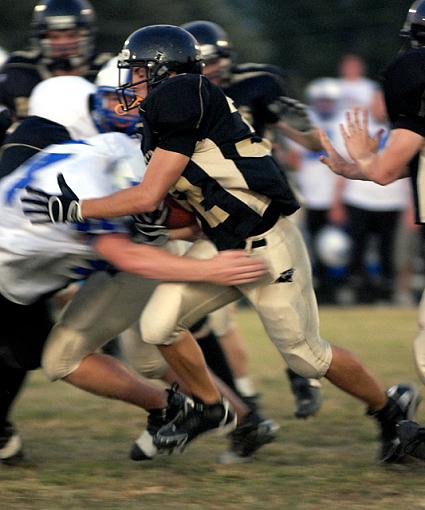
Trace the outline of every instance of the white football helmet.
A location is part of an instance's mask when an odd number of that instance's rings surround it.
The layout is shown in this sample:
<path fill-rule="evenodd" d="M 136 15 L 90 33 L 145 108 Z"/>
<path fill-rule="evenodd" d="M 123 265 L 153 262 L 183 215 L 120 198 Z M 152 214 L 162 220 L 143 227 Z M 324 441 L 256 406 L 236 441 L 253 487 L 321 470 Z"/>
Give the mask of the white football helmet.
<path fill-rule="evenodd" d="M 92 119 L 89 104 L 90 96 L 96 92 L 96 87 L 84 78 L 76 76 L 58 76 L 40 82 L 33 90 L 29 100 L 29 115 L 36 115 L 58 123 L 64 126 L 69 132 L 73 139 L 78 139 L 85 138 L 97 135 L 99 131 Z"/>
<path fill-rule="evenodd" d="M 96 90 L 93 101 L 93 106 L 92 115 L 95 123 L 100 132 L 119 131 L 131 136 L 136 134 L 140 121 L 140 117 L 138 113 L 133 111 L 127 112 L 122 109 L 116 91 L 119 86 L 118 56 L 115 56 L 106 63 L 98 73 L 95 80 Z M 127 74 L 126 80 L 129 81 L 131 76 L 130 70 L 123 70 L 122 72 Z M 130 90 L 126 93 L 134 98 L 134 92 Z"/>
<path fill-rule="evenodd" d="M 322 228 L 317 235 L 315 239 L 315 246 L 317 255 L 322 263 L 331 268 L 341 268 L 346 266 L 349 262 L 352 248 L 352 241 L 349 235 L 342 229 L 331 225 L 329 225 Z"/>
<path fill-rule="evenodd" d="M 307 86 L 306 91 L 306 97 L 310 103 L 320 99 L 324 99 L 337 102 L 341 97 L 341 88 L 337 79 L 331 78 L 321 78 L 313 81 Z"/>

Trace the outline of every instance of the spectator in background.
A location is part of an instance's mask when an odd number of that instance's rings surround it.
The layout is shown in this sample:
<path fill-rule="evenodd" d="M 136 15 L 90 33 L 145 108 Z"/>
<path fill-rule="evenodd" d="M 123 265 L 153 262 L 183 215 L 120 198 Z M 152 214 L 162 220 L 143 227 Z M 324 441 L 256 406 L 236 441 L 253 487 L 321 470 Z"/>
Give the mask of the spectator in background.
<path fill-rule="evenodd" d="M 356 301 L 363 303 L 381 301 L 392 302 L 395 283 L 395 243 L 397 231 L 402 214 L 409 204 L 409 187 L 407 179 L 398 180 L 386 186 L 381 186 L 371 181 L 351 180 L 341 178 L 343 182 L 342 191 L 342 199 L 347 215 L 347 226 L 352 238 L 352 249 L 349 266 L 349 277 L 355 296 Z M 374 90 L 370 107 L 370 115 L 369 128 L 371 136 L 383 129 L 383 135 L 380 141 L 380 150 L 385 146 L 389 133 L 388 122 L 383 93 L 379 88 Z M 367 258 L 372 238 L 377 240 L 377 255 L 378 263 L 375 274 L 367 265 Z"/>
<path fill-rule="evenodd" d="M 368 107 L 372 101 L 373 95 L 377 84 L 373 81 L 365 77 L 366 71 L 365 63 L 360 56 L 353 54 L 347 54 L 342 57 L 339 65 L 339 69 L 341 93 L 341 108 L 345 110 L 351 109 L 355 107 Z"/>
<path fill-rule="evenodd" d="M 301 195 L 304 208 L 304 229 L 314 267 L 315 285 L 316 293 L 319 303 L 331 303 L 335 301 L 335 290 L 336 280 L 331 278 L 329 269 L 318 255 L 316 247 L 316 238 L 320 231 L 331 222 L 329 215 L 334 202 L 337 177 L 325 166 L 320 161 L 320 153 L 300 149 L 300 164 L 296 176 L 296 181 Z M 337 80 L 332 78 L 320 78 L 310 83 L 306 90 L 306 97 L 310 107 L 309 111 L 310 117 L 314 125 L 326 131 L 331 140 L 335 140 L 338 136 L 338 124 L 342 119 L 339 108 L 339 102 L 341 95 L 341 89 Z"/>

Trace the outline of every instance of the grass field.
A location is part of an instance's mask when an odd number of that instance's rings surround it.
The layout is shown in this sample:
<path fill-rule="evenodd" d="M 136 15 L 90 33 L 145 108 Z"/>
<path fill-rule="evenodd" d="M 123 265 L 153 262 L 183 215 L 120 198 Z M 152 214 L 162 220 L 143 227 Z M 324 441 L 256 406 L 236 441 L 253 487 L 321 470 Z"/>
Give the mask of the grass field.
<path fill-rule="evenodd" d="M 129 447 L 145 425 L 145 416 L 135 408 L 88 395 L 61 383 L 48 384 L 41 373 L 34 374 L 21 399 L 15 413 L 30 459 L 24 468 L 0 466 L 0 510 L 122 510 L 287 510 L 340 510 L 353 509 L 382 510 L 425 510 L 425 463 L 414 461 L 401 465 L 381 466 L 375 460 L 377 430 L 374 423 L 364 415 L 364 406 L 323 382 L 325 400 L 319 416 L 304 422 L 292 417 L 292 401 L 282 363 L 252 312 L 243 309 L 237 316 L 248 340 L 252 369 L 259 390 L 263 394 L 263 410 L 281 425 L 278 441 L 263 448 L 251 463 L 228 466 L 219 465 L 215 460 L 226 445 L 224 438 L 199 439 L 182 455 L 162 456 L 151 462 L 139 464 L 128 460 Z M 321 308 L 322 335 L 331 341 L 351 348 L 379 375 L 386 386 L 398 382 L 414 382 L 420 387 L 411 359 L 411 342 L 416 330 L 415 309 L 358 308 L 345 309 Z M 425 422 L 425 414 L 421 406 L 418 413 L 419 421 Z"/>

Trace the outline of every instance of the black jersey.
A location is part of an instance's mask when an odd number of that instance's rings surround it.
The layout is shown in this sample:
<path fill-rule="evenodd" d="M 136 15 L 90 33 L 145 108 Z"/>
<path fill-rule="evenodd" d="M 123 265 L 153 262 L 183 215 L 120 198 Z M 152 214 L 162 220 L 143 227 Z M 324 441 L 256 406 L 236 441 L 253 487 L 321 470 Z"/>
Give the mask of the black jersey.
<path fill-rule="evenodd" d="M 223 88 L 226 95 L 233 99 L 240 112 L 253 127 L 260 136 L 264 136 L 265 129 L 267 124 L 273 124 L 279 121 L 280 117 L 279 97 L 288 95 L 286 79 L 284 72 L 276 66 L 272 66 L 260 64 L 241 64 L 232 69 L 232 77 L 230 83 Z"/>
<path fill-rule="evenodd" d="M 0 179 L 8 175 L 28 159 L 49 145 L 62 143 L 71 140 L 70 134 L 65 127 L 55 122 L 36 116 L 30 116 L 23 120 L 15 130 L 6 139 L 4 144 L 0 150 Z"/>
<path fill-rule="evenodd" d="M 44 65 L 41 62 L 41 54 L 37 51 L 19 51 L 12 54 L 3 66 L 0 73 L 0 103 L 6 106 L 15 116 L 19 121 L 27 116 L 28 108 L 28 99 L 34 87 L 40 82 L 53 76 L 52 72 Z M 107 53 L 101 53 L 93 58 L 87 65 L 82 68 L 81 76 L 93 82 L 100 68 L 113 56 Z"/>
<path fill-rule="evenodd" d="M 402 53 L 388 66 L 384 73 L 383 82 L 386 104 L 390 119 L 392 129 L 406 129 L 416 133 L 425 138 L 425 48 L 414 48 Z M 423 149 L 409 162 L 409 167 L 414 199 L 416 218 L 417 223 L 425 224 L 425 150 Z"/>
<path fill-rule="evenodd" d="M 226 97 L 220 89 L 203 76 L 187 74 L 169 78 L 151 92 L 141 105 L 145 126 L 150 132 L 151 145 L 147 149 L 160 148 L 186 155 L 191 159 L 171 192 L 176 199 L 186 201 L 195 212 L 206 234 L 220 250 L 241 246 L 247 237 L 256 233 L 281 214 L 286 215 L 292 214 L 299 206 L 285 178 L 270 154 L 270 143 L 257 135 L 249 124 L 244 121 L 230 98 Z"/>

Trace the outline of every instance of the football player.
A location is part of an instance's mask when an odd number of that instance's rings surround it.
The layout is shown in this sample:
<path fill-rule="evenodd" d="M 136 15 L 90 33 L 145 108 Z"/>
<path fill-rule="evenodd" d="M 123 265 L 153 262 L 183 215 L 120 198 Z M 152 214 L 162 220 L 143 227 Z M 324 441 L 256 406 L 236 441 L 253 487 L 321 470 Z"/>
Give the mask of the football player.
<path fill-rule="evenodd" d="M 95 14 L 89 0 L 39 0 L 34 8 L 31 24 L 31 46 L 29 50 L 12 52 L 1 69 L 0 92 L 0 104 L 8 108 L 11 115 L 11 120 L 20 121 L 28 115 L 28 99 L 34 87 L 41 81 L 54 76 L 65 75 L 79 75 L 93 81 L 102 66 L 112 57 L 108 53 L 96 53 L 94 44 L 95 26 Z"/>
<path fill-rule="evenodd" d="M 89 218 L 117 217 L 144 211 L 153 211 L 169 191 L 194 209 L 204 233 L 219 251 L 240 247 L 253 257 L 262 256 L 268 263 L 268 273 L 258 282 L 224 288 L 208 284 L 163 283 L 158 286 L 143 313 L 140 321 L 144 341 L 162 346 L 164 353 L 172 344 L 182 359 L 174 359 L 173 368 L 186 375 L 193 387 L 195 406 L 182 413 L 168 426 L 161 427 L 154 437 L 155 446 L 172 449 L 181 446 L 204 432 L 222 428 L 226 422 L 226 414 L 219 411 L 219 395 L 212 392 L 205 367 L 193 356 L 193 340 L 186 330 L 199 318 L 243 296 L 247 298 L 261 318 L 269 336 L 289 366 L 304 377 L 325 377 L 336 386 L 364 402 L 380 426 L 381 434 L 380 460 L 389 462 L 399 458 L 396 425 L 405 418 L 413 416 L 418 402 L 416 389 L 407 385 L 394 387 L 386 392 L 354 355 L 344 349 L 331 345 L 320 337 L 317 307 L 312 284 L 309 260 L 299 230 L 288 218 L 299 206 L 285 178 L 270 154 L 269 147 L 241 117 L 231 100 L 202 75 L 202 61 L 197 40 L 182 28 L 166 25 L 154 25 L 137 30 L 129 36 L 120 55 L 119 68 L 132 71 L 132 80 L 123 84 L 121 90 L 124 109 L 138 106 L 152 135 L 149 140 L 151 155 L 143 181 L 137 185 L 106 197 L 80 200 L 60 176 L 61 193 L 57 194 L 28 188 L 29 196 L 24 201 L 26 213 L 34 221 L 84 223 Z M 201 258 L 206 255 L 201 241 L 194 244 L 188 255 Z M 131 87 L 143 101 L 128 101 L 124 94 Z M 101 252 L 105 258 L 109 255 L 107 249 Z M 161 309 L 161 321 L 156 320 Z"/>
<path fill-rule="evenodd" d="M 425 89 L 425 76 L 423 72 L 425 68 L 425 0 L 417 0 L 411 6 L 401 33 L 404 43 L 400 52 L 384 71 L 383 82 L 386 104 L 391 124 L 390 136 L 382 152 L 376 152 L 376 141 L 369 138 L 368 131 L 368 111 L 357 109 L 347 115 L 346 123 L 341 129 L 351 161 L 347 161 L 336 151 L 325 134 L 321 133 L 322 142 L 328 154 L 321 159 L 334 172 L 347 178 L 372 181 L 381 185 L 386 185 L 404 177 L 410 177 L 413 191 L 417 224 L 424 224 L 425 220 L 423 175 L 424 169 L 425 115 L 423 104 L 423 96 Z M 425 459 L 425 429 L 410 421 L 403 421 L 400 425 L 401 451 Z M 419 308 L 419 333 L 414 342 L 414 350 L 416 366 L 421 380 L 425 382 L 425 294 L 423 294 Z"/>
<path fill-rule="evenodd" d="M 49 170 L 55 175 L 54 167 L 71 167 L 80 187 L 90 189 L 99 181 L 98 188 L 129 184 L 132 167 L 140 171 L 144 166 L 137 140 L 110 136 L 106 139 L 90 138 L 90 145 L 82 143 L 71 144 L 71 135 L 78 139 L 95 135 L 101 129 L 119 128 L 127 133 L 133 133 L 139 120 L 139 116 L 125 115 L 114 116 L 114 99 L 110 97 L 110 81 L 102 74 L 97 88 L 81 77 L 59 77 L 44 81 L 35 88 L 30 101 L 30 113 L 34 114 L 23 121 L 8 139 L 0 166 L 4 175 L 8 175 L 25 162 L 16 190 L 27 179 L 41 178 Z M 28 232 L 20 214 L 13 225 L 5 221 L 3 227 L 5 243 L 1 267 L 2 301 L 7 311 L 22 310 L 23 316 L 33 318 L 27 326 L 36 329 L 36 340 L 28 346 L 29 331 L 16 328 L 14 335 L 21 339 L 16 349 L 24 361 L 15 364 L 7 362 L 1 371 L 0 416 L 0 459 L 7 464 L 20 459 L 22 451 L 19 437 L 9 420 L 10 408 L 22 383 L 27 369 L 37 367 L 51 321 L 47 316 L 47 298 L 57 289 L 63 288 L 65 284 L 102 266 L 85 263 L 74 272 L 66 266 L 77 261 L 71 254 L 80 249 L 83 254 L 91 250 L 87 235 L 114 231 L 113 223 L 103 222 L 83 227 L 84 236 L 68 230 L 61 237 L 55 228 L 42 234 L 37 250 L 40 260 L 36 263 L 34 254 L 34 235 Z M 126 276 L 110 277 L 105 272 L 91 280 L 69 307 L 54 331 L 55 342 L 51 340 L 45 354 L 52 364 L 50 352 L 53 351 L 55 360 L 60 352 L 57 340 L 70 338 L 70 331 L 74 331 L 74 341 L 86 341 L 85 348 L 74 346 L 72 355 L 60 359 L 62 370 L 71 364 L 73 383 L 82 387 L 74 370 L 93 345 L 89 342 L 106 342 L 110 337 L 108 327 L 102 326 L 101 340 L 97 331 L 100 320 L 104 325 L 105 317 L 110 317 L 110 325 L 117 333 L 135 320 L 152 288 L 154 283 L 131 280 L 128 287 L 128 295 L 124 293 L 116 303 L 122 303 L 126 310 L 118 310 L 115 319 L 112 308 L 102 310 L 114 292 L 124 286 Z M 143 435 L 138 441 L 138 455 L 144 454 L 146 459 L 153 456 L 152 445 L 147 451 L 141 452 L 150 436 Z M 29 156 L 38 153 L 49 144 L 49 140 L 66 145 L 54 145 L 56 152 L 36 155 L 34 162 Z M 37 305 L 27 307 L 29 289 L 36 294 Z M 17 278 L 23 282 L 20 296 L 13 295 Z M 127 377 L 128 387 L 136 391 L 138 382 Z M 21 229 L 22 247 L 12 241 Z M 89 303 L 85 301 L 85 295 L 98 304 L 89 312 Z M 108 362 L 121 379 L 122 386 L 126 379 L 119 375 L 114 361 Z M 2 342 L 9 343 L 11 324 Z M 171 269 L 170 261 L 165 261 L 161 271 Z M 100 366 L 109 358 L 101 357 L 94 362 Z M 63 93 L 68 97 L 66 109 L 62 107 Z M 39 325 L 34 314 L 41 310 Z M 149 422 L 159 423 L 154 413 Z M 75 331 L 76 324 L 84 324 L 83 329 Z M 133 258 L 131 245 L 127 257 Z M 159 260 L 155 251 L 151 261 Z M 120 251 L 123 256 L 126 250 L 124 244 Z M 11 177 L 1 180 L 7 185 Z M 85 367 L 84 384 L 88 381 Z M 185 276 L 178 270 L 178 279 Z M 128 301 L 134 302 L 134 311 Z M 11 209 L 12 218 L 17 212 Z M 28 257 L 33 263 L 25 263 Z M 194 268 L 192 264 L 190 270 L 192 276 Z M 90 104 L 94 109 L 90 115 Z M 141 295 L 131 295 L 135 291 Z"/>
<path fill-rule="evenodd" d="M 307 110 L 298 103 L 287 98 L 287 78 L 282 69 L 276 66 L 256 64 L 234 65 L 234 49 L 226 32 L 218 24 L 208 21 L 194 21 L 181 26 L 195 37 L 200 46 L 201 54 L 205 64 L 204 73 L 213 83 L 221 87 L 227 96 L 231 98 L 244 118 L 249 122 L 259 136 L 271 135 L 271 129 L 278 129 L 286 135 L 296 134 L 295 141 L 300 142 L 309 149 L 317 150 L 317 138 L 315 130 L 310 122 Z M 234 326 L 230 325 L 230 329 L 222 336 L 222 340 L 231 361 L 240 390 L 250 401 L 255 402 L 255 392 L 248 371 L 247 355 L 241 334 Z M 295 400 L 295 417 L 304 419 L 317 413 L 321 405 L 320 382 L 316 379 L 303 378 L 288 367 L 286 371 Z M 291 121 L 296 121 L 296 129 L 287 122 L 291 110 Z M 220 311 L 219 317 L 230 311 Z"/>
<path fill-rule="evenodd" d="M 0 181 L 0 193 L 2 205 L 0 260 L 1 268 L 0 289 L 2 308 L 7 311 L 2 338 L 1 375 L 3 381 L 1 398 L 9 399 L 7 374 L 38 368 L 43 350 L 43 366 L 50 379 L 63 379 L 78 387 L 97 394 L 120 399 L 151 411 L 149 422 L 158 421 L 163 412 L 151 410 L 165 407 L 164 394 L 127 371 L 118 360 L 93 352 L 104 342 L 136 321 L 149 295 L 157 284 L 153 279 L 206 281 L 211 277 L 211 283 L 231 284 L 244 273 L 243 281 L 250 281 L 254 273 L 262 274 L 262 262 L 250 260 L 240 252 L 213 255 L 211 259 L 199 260 L 175 256 L 159 248 L 130 242 L 128 221 L 89 221 L 72 229 L 72 225 L 41 227 L 28 224 L 19 207 L 19 196 L 27 181 L 52 190 L 56 187 L 56 174 L 63 171 L 83 195 L 92 196 L 95 188 L 101 195 L 139 181 L 144 167 L 143 156 L 132 140 L 120 133 L 108 133 L 80 141 L 50 146 Z M 69 282 L 89 277 L 96 272 L 79 291 L 52 332 L 45 347 L 44 343 L 51 326 L 47 311 L 47 299 L 56 291 L 66 286 Z M 0 448 L 0 457 L 7 461 L 12 457 L 10 441 Z M 112 264 L 107 266 L 99 255 L 107 250 Z M 111 235 L 114 243 L 119 243 L 119 251 L 109 249 Z M 10 437 L 10 426 L 6 414 L 4 428 Z M 234 424 L 229 410 L 229 424 Z M 14 320 L 17 315 L 22 319 L 18 323 Z"/>

